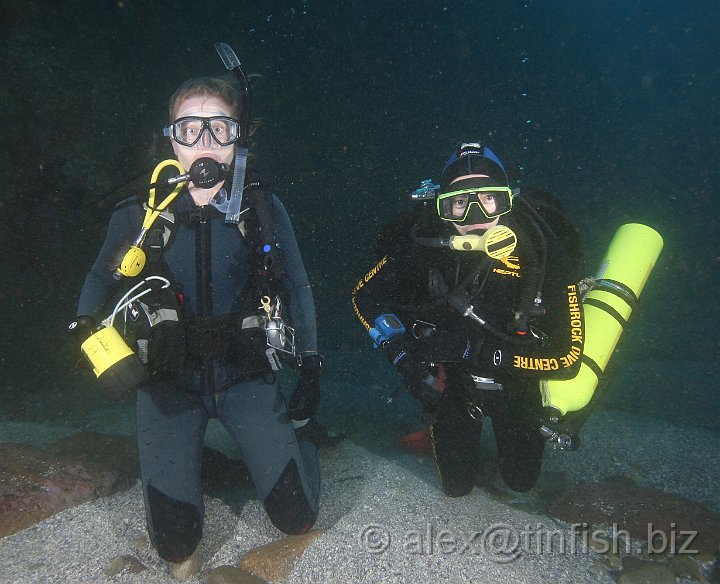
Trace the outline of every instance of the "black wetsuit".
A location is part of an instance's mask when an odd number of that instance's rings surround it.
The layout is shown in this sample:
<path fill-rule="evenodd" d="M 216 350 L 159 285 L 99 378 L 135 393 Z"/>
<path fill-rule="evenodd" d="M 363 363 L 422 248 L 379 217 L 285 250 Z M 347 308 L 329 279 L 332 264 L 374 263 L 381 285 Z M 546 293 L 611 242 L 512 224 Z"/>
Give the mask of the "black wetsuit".
<path fill-rule="evenodd" d="M 191 555 L 201 539 L 204 513 L 200 471 L 204 435 L 209 419 L 217 418 L 235 439 L 241 457 L 273 523 L 287 533 L 303 532 L 311 527 L 317 515 L 320 481 L 316 447 L 308 440 L 297 438 L 275 376 L 268 367 L 258 373 L 256 359 L 250 366 L 242 354 L 204 359 L 189 353 L 185 369 L 179 376 L 156 375 L 148 386 L 137 391 L 137 428 L 141 471 L 150 538 L 162 558 L 177 562 Z M 253 294 L 252 252 L 237 225 L 225 224 L 224 215 L 211 206 L 197 207 L 187 191 L 183 191 L 171 206 L 176 218 L 171 239 L 162 252 L 161 266 L 184 301 L 183 313 L 189 320 L 200 316 L 212 325 L 214 318 L 255 311 L 260 307 L 260 298 Z M 119 204 L 112 215 L 107 237 L 83 287 L 77 313 L 102 319 L 110 312 L 120 285 L 112 276 L 121 254 L 138 233 L 145 213 L 141 204 L 134 198 Z M 317 354 L 315 311 L 313 297 L 288 214 L 277 197 L 271 196 L 270 205 L 275 238 L 284 257 L 280 279 L 295 332 L 299 354 Z M 153 270 L 147 267 L 141 277 Z"/>
<path fill-rule="evenodd" d="M 385 236 L 387 250 L 377 250 L 382 258 L 358 283 L 353 292 L 354 309 L 363 326 L 369 330 L 380 313 L 396 313 L 409 332 L 414 322 L 429 323 L 446 334 L 444 338 L 459 339 L 457 355 L 441 357 L 445 376 L 443 391 L 430 428 L 434 453 L 443 489 L 449 496 L 465 495 L 472 489 L 479 465 L 479 444 L 483 416 L 490 416 L 497 443 L 501 476 L 512 489 L 525 492 L 536 482 L 541 466 L 545 441 L 538 431 L 543 417 L 542 401 L 538 383 L 539 378 L 574 376 L 579 366 L 584 330 L 576 286 L 581 276 L 582 260 L 577 232 L 564 215 L 551 206 L 533 204 L 540 217 L 518 202 L 513 210 L 499 221 L 516 231 L 519 243 L 510 257 L 494 261 L 481 252 L 457 251 L 418 244 L 419 238 L 447 237 L 458 232 L 438 219 L 430 204 L 418 216 L 409 236 L 410 225 L 393 224 L 394 230 L 403 230 L 403 237 Z M 532 298 L 541 281 L 544 315 L 530 320 L 532 331 L 522 336 L 515 331 L 522 322 L 515 319 L 515 313 Z M 484 327 L 449 306 L 445 292 L 458 290 L 489 327 Z"/>

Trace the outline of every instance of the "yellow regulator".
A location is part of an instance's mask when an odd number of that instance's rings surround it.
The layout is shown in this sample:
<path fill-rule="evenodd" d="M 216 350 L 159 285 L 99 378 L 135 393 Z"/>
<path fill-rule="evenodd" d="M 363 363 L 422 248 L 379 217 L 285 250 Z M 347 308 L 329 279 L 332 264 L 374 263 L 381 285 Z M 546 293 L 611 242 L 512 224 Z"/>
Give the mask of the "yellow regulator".
<path fill-rule="evenodd" d="M 481 251 L 485 253 L 490 257 L 496 259 L 509 256 L 515 249 L 517 242 L 517 236 L 508 226 L 501 225 L 490 228 L 484 235 L 474 235 L 454 236 L 450 237 L 450 247 L 455 250 L 460 251 Z"/>
<path fill-rule="evenodd" d="M 565 380 L 540 380 L 540 389 L 544 407 L 553 408 L 561 415 L 581 409 L 589 403 L 612 355 L 630 316 L 663 247 L 662 237 L 650 227 L 639 224 L 624 224 L 617 230 L 595 276 L 593 286 L 583 299 L 583 307 L 585 322 L 585 339 L 580 369 L 574 378 Z"/>
<path fill-rule="evenodd" d="M 180 163 L 172 158 L 158 163 L 151 176 L 151 185 L 148 202 L 145 207 L 145 215 L 141 230 L 124 256 L 115 272 L 115 278 L 138 276 L 144 269 L 146 262 L 146 254 L 142 248 L 149 229 L 157 218 L 177 196 L 181 191 L 183 186 L 187 181 L 183 177 L 185 171 Z M 156 187 L 161 172 L 168 167 L 173 167 L 181 174 L 175 179 L 183 179 L 177 181 L 173 190 L 162 202 L 156 205 Z"/>

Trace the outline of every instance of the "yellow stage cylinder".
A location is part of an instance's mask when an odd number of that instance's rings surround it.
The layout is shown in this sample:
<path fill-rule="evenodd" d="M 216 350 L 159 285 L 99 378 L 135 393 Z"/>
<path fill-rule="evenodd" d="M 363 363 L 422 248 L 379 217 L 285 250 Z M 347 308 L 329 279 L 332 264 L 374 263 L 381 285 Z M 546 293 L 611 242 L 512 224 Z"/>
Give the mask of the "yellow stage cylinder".
<path fill-rule="evenodd" d="M 627 322 L 663 247 L 662 237 L 652 228 L 639 224 L 625 224 L 618 229 L 595 276 L 596 285 L 585 297 L 583 304 L 585 323 L 585 339 L 580 369 L 574 378 L 566 380 L 540 380 L 540 389 L 544 406 L 556 409 L 561 415 L 581 409 L 589 403 Z"/>
<path fill-rule="evenodd" d="M 92 364 L 95 375 L 99 377 L 108 369 L 119 361 L 128 356 L 134 353 L 127 345 L 116 329 L 112 327 L 106 327 L 91 336 L 81 345 L 81 349 Z"/>

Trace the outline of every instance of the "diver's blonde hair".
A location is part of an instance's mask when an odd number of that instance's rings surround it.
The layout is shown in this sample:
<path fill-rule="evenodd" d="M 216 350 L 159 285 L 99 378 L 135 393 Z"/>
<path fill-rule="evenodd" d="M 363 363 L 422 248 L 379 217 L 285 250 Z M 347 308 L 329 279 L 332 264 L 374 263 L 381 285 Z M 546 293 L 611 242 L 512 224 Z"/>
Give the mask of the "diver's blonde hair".
<path fill-rule="evenodd" d="M 239 116 L 242 106 L 242 95 L 237 85 L 227 78 L 223 77 L 202 77 L 190 79 L 181 84 L 169 100 L 169 111 L 170 121 L 173 122 L 175 118 L 175 112 L 180 103 L 189 97 L 199 96 L 202 97 L 217 97 L 221 99 L 231 106 L 231 115 L 236 118 Z"/>

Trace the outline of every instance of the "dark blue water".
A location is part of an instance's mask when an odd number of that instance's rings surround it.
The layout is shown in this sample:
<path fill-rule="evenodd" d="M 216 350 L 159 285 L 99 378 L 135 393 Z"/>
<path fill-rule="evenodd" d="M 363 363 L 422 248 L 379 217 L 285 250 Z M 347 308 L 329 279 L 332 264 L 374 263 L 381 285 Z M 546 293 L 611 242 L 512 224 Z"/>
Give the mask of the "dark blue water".
<path fill-rule="evenodd" d="M 403 196 L 425 178 L 435 178 L 451 150 L 462 141 L 483 140 L 511 167 L 516 183 L 550 188 L 559 196 L 584 232 L 590 267 L 595 267 L 616 228 L 624 222 L 645 222 L 665 237 L 665 249 L 643 296 L 642 305 L 616 359 L 625 367 L 654 371 L 651 383 L 644 374 L 626 376 L 608 397 L 614 406 L 660 415 L 683 410 L 682 420 L 716 427 L 720 401 L 713 382 L 718 368 L 718 228 L 720 52 L 720 10 L 714 1 L 561 1 L 351 2 L 347 1 L 211 2 L 70 1 L 62 3 L 9 1 L 0 10 L 0 35 L 4 77 L 0 90 L 5 161 L 0 202 L 1 283 L 0 296 L 3 417 L 7 419 L 51 419 L 73 423 L 75 416 L 105 403 L 88 379 L 71 372 L 72 351 L 61 334 L 65 320 L 72 315 L 79 288 L 104 234 L 110 208 L 98 204 L 144 188 L 140 182 L 115 190 L 171 153 L 159 134 L 167 119 L 166 100 L 177 85 L 189 76 L 223 72 L 211 43 L 219 39 L 232 45 L 248 71 L 256 73 L 254 115 L 263 119 L 255 138 L 256 165 L 273 181 L 292 216 L 317 297 L 321 342 L 329 354 L 325 414 L 359 428 L 355 407 L 372 383 L 367 403 L 378 404 L 397 381 L 378 362 L 351 311 L 348 297 L 354 282 L 373 261 L 372 244 L 378 231 L 404 204 Z M 647 385 L 660 387 L 656 404 L 632 391 Z M 359 392 L 347 401 L 348 386 Z"/>

